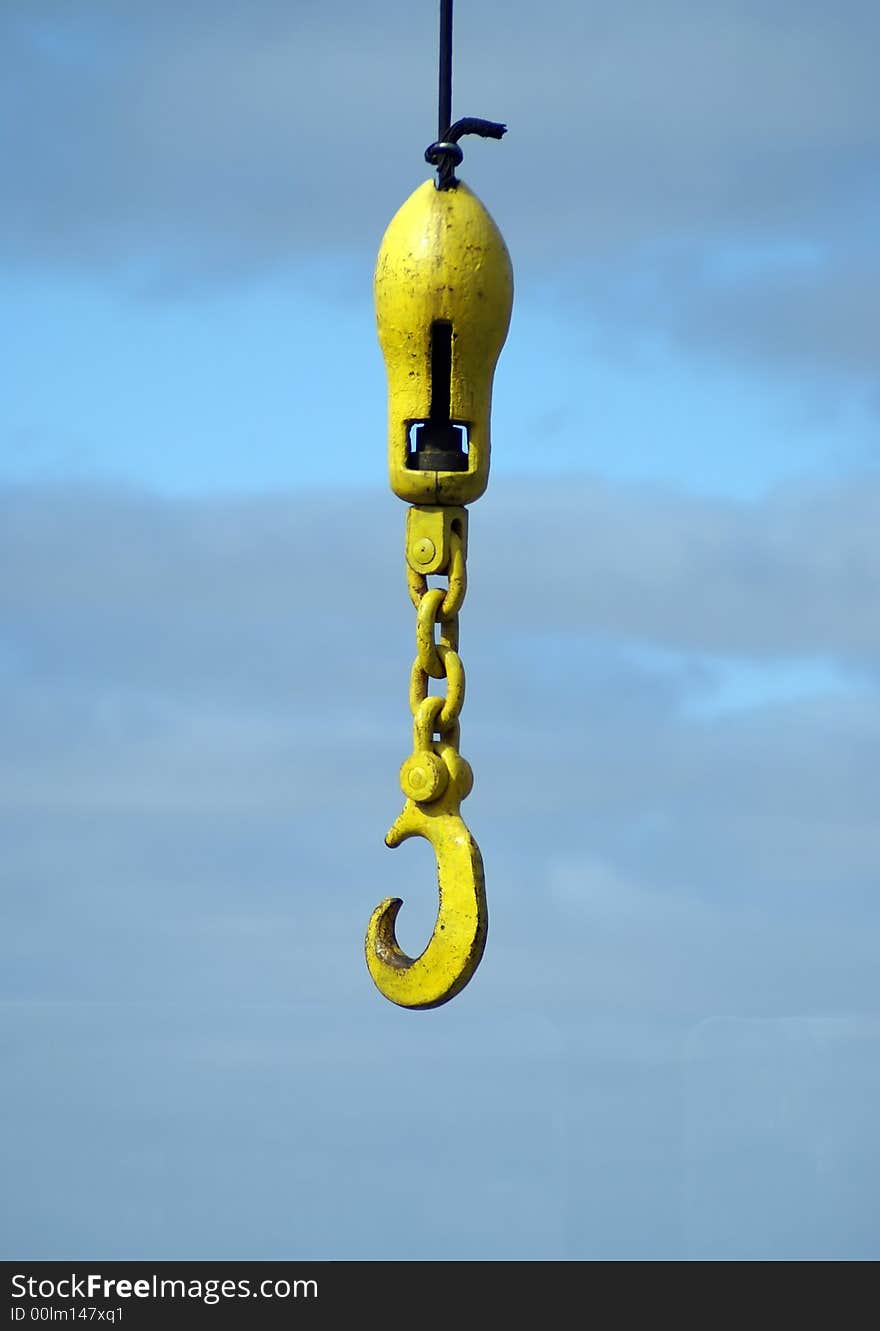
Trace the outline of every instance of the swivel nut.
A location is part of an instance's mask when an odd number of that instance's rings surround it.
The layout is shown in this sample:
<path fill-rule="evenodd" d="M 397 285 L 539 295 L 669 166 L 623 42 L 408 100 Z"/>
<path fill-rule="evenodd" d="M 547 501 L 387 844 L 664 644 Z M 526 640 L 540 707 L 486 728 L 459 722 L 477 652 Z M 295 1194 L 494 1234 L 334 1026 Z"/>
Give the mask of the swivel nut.
<path fill-rule="evenodd" d="M 441 797 L 446 790 L 449 778 L 448 768 L 439 756 L 428 750 L 415 752 L 406 759 L 400 768 L 400 783 L 403 794 L 409 799 L 418 803 L 429 803 Z"/>
<path fill-rule="evenodd" d="M 424 566 L 430 564 L 436 557 L 436 548 L 432 540 L 426 537 L 422 537 L 413 544 L 412 551 L 413 561 L 419 566 Z"/>

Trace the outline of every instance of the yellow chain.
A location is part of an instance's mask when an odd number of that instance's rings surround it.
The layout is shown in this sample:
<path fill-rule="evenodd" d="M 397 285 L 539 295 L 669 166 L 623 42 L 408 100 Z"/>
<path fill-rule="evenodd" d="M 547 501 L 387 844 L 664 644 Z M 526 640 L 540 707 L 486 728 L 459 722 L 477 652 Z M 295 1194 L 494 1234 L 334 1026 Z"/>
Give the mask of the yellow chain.
<path fill-rule="evenodd" d="M 453 530 L 450 535 L 450 553 L 447 588 L 428 588 L 426 577 L 407 568 L 410 593 L 417 610 L 416 638 L 417 650 L 410 677 L 409 701 L 413 719 L 413 742 L 414 754 L 432 751 L 435 735 L 458 750 L 458 720 L 465 697 L 465 676 L 463 664 L 457 650 L 459 635 L 458 613 L 466 593 L 466 559 L 462 535 Z M 429 678 L 447 680 L 446 697 L 428 695 Z M 438 625 L 440 632 L 438 641 L 436 635 Z"/>

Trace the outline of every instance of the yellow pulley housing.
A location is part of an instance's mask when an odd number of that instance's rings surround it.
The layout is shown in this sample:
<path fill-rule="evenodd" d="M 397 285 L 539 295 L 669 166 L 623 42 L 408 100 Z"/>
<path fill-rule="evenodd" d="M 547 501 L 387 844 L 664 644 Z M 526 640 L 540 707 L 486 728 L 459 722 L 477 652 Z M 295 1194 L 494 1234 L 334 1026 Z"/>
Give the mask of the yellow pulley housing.
<path fill-rule="evenodd" d="M 388 451 L 391 490 L 403 500 L 420 505 L 463 505 L 478 499 L 487 487 L 490 461 L 490 409 L 495 366 L 509 327 L 513 296 L 512 264 L 501 233 L 480 200 L 463 183 L 441 190 L 430 179 L 414 190 L 389 223 L 378 254 L 374 283 L 378 335 L 387 370 L 389 422 Z"/>

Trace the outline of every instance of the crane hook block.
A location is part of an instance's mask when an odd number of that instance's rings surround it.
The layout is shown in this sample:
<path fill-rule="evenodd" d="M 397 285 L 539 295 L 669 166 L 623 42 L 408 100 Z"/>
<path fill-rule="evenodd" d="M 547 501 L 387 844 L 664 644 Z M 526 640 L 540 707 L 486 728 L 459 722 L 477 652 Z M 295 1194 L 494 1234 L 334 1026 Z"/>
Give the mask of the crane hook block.
<path fill-rule="evenodd" d="M 481 497 L 489 478 L 491 393 L 495 366 L 507 334 L 513 301 L 513 278 L 510 257 L 498 227 L 477 197 L 462 183 L 441 191 L 429 179 L 415 190 L 388 224 L 378 255 L 374 283 L 378 335 L 387 370 L 389 414 L 389 469 L 391 490 L 407 503 L 461 506 Z"/>

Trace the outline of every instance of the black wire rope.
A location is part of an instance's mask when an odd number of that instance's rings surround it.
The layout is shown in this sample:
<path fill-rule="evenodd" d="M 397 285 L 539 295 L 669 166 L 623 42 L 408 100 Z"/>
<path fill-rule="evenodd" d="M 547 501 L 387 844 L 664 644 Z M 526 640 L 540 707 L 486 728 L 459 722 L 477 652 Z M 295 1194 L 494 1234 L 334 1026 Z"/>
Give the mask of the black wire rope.
<path fill-rule="evenodd" d="M 458 183 L 454 170 L 462 161 L 463 153 L 458 141 L 465 135 L 472 134 L 487 138 L 501 139 L 507 128 L 505 124 L 472 117 L 467 117 L 452 123 L 452 44 L 453 0 L 440 0 L 439 77 L 438 106 L 438 139 L 425 150 L 425 160 L 437 168 L 437 188 L 443 190 L 455 187 Z"/>

